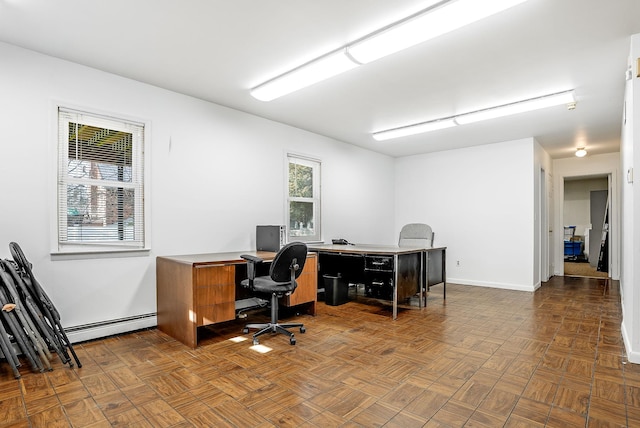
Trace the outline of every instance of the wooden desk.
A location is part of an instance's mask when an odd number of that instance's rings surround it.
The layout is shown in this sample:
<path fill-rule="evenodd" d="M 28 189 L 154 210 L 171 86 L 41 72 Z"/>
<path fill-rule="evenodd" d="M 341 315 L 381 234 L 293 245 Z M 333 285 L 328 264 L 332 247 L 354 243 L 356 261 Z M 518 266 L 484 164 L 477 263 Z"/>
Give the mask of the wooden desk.
<path fill-rule="evenodd" d="M 276 253 L 266 252 L 245 251 L 241 252 L 183 255 L 156 257 L 157 313 L 158 328 L 162 331 L 192 348 L 196 348 L 198 342 L 197 331 L 198 327 L 232 320 L 236 318 L 236 304 L 241 290 L 240 281 L 246 277 L 246 261 L 241 258 L 240 254 L 248 254 L 260 257 L 266 261 L 272 260 Z M 305 304 L 308 313 L 315 315 L 317 295 L 317 256 L 313 253 L 309 253 L 304 268 L 298 280 L 298 286 L 294 293 L 281 299 L 281 304 L 285 306 L 295 306 Z"/>
<path fill-rule="evenodd" d="M 335 275 L 338 271 L 347 277 L 353 276 L 357 279 L 353 282 L 369 281 L 372 274 L 380 273 L 382 277 L 386 272 L 392 280 L 392 294 L 391 299 L 393 307 L 393 319 L 397 319 L 397 310 L 398 302 L 418 294 L 420 307 L 427 303 L 424 292 L 428 287 L 441 283 L 446 287 L 445 267 L 446 247 L 428 248 L 369 245 L 358 244 L 354 245 L 343 245 L 323 244 L 309 246 L 309 250 L 319 253 L 319 262 L 321 273 Z M 331 259 L 326 256 L 341 256 Z M 326 264 L 333 265 L 327 268 Z"/>

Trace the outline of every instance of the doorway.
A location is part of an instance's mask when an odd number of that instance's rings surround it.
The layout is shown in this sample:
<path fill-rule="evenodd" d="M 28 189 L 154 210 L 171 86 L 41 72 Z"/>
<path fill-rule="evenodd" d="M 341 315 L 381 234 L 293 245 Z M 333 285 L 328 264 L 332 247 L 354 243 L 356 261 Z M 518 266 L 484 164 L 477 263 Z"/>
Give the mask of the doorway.
<path fill-rule="evenodd" d="M 563 238 L 564 264 L 564 276 L 577 276 L 603 278 L 609 277 L 609 241 L 608 237 L 609 223 L 610 180 L 608 175 L 595 175 L 584 177 L 565 177 L 564 184 L 563 218 L 564 234 Z"/>

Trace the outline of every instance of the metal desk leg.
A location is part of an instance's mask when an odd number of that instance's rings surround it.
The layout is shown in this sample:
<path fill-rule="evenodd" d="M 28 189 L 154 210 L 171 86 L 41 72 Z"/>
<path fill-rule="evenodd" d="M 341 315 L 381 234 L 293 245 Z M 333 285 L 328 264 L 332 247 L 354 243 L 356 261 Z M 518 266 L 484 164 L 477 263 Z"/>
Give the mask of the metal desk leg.
<path fill-rule="evenodd" d="M 418 281 L 418 289 L 419 287 L 418 296 L 418 306 L 421 310 L 422 308 L 422 275 L 424 272 L 424 265 L 422 251 L 420 254 L 420 272 L 419 276 L 420 278 Z"/>
<path fill-rule="evenodd" d="M 429 287 L 429 258 L 430 252 L 425 250 L 425 269 L 424 273 L 425 289 L 425 307 L 427 306 L 427 302 Z"/>
<path fill-rule="evenodd" d="M 442 249 L 442 269 L 443 289 L 443 300 L 446 300 L 446 250 Z"/>
<path fill-rule="evenodd" d="M 397 320 L 397 312 L 398 290 L 398 255 L 394 254 L 393 278 L 393 320 Z"/>
<path fill-rule="evenodd" d="M 426 251 L 425 253 L 424 251 L 420 253 L 420 265 L 419 282 L 418 287 L 419 285 L 419 308 L 426 306 L 426 298 L 423 306 L 423 294 L 424 294 L 423 290 L 424 286 L 425 270 L 425 257 Z"/>

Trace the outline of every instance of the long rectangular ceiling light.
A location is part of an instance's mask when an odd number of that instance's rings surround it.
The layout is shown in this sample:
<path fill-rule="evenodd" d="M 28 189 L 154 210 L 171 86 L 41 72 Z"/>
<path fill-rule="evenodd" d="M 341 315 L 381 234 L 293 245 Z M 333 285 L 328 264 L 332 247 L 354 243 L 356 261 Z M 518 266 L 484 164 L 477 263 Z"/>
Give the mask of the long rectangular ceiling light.
<path fill-rule="evenodd" d="M 453 116 L 403 126 L 375 132 L 372 135 L 374 139 L 380 141 L 439 130 L 458 125 L 463 125 L 485 120 L 487 120 L 540 109 L 565 104 L 571 107 L 571 109 L 575 108 L 575 100 L 574 89 L 561 92 L 555 93 L 488 108 Z"/>
<path fill-rule="evenodd" d="M 261 84 L 251 90 L 251 96 L 263 101 L 269 101 L 329 78 L 363 64 L 410 47 L 502 11 L 527 0 L 447 0 L 443 1 L 431 0 L 422 11 L 373 32 L 341 48 L 314 59 Z"/>
<path fill-rule="evenodd" d="M 313 60 L 264 83 L 251 90 L 251 95 L 257 99 L 264 101 L 269 101 L 331 77 L 358 66 L 358 64 L 352 61 L 344 52 L 344 48 Z"/>
<path fill-rule="evenodd" d="M 526 1 L 527 0 L 453 0 L 445 3 L 441 2 L 437 5 L 378 32 L 372 34 L 352 44 L 347 47 L 348 53 L 358 62 L 364 64 L 405 49 L 475 22 Z"/>
<path fill-rule="evenodd" d="M 521 113 L 564 104 L 575 103 L 574 91 L 570 90 L 516 102 L 460 115 L 456 116 L 455 120 L 457 124 L 462 125 L 495 118 Z"/>
<path fill-rule="evenodd" d="M 446 119 L 442 119 L 414 124 L 373 133 L 373 138 L 378 141 L 381 141 L 398 138 L 406 136 L 429 132 L 456 126 L 456 124 L 452 117 Z"/>

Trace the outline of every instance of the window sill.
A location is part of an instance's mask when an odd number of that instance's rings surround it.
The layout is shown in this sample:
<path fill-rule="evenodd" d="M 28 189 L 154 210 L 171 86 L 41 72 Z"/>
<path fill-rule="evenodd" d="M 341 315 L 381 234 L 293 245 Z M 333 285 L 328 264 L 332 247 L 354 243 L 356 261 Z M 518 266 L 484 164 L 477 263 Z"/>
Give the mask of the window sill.
<path fill-rule="evenodd" d="M 106 258 L 142 257 L 145 257 L 149 255 L 151 250 L 150 248 L 145 248 L 143 249 L 117 249 L 101 250 L 65 251 L 51 252 L 51 261 L 66 260 L 97 259 Z"/>

